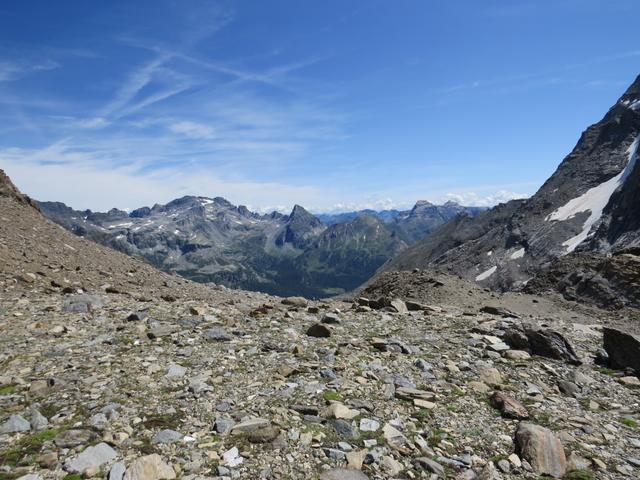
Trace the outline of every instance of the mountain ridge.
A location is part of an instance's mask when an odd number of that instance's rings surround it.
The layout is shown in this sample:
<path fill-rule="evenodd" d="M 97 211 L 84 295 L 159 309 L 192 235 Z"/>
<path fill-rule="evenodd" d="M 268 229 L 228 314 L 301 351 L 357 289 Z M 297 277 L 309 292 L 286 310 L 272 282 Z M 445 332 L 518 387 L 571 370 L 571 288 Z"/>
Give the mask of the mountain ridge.
<path fill-rule="evenodd" d="M 202 282 L 215 282 L 230 286 L 284 295 L 301 295 L 311 297 L 323 297 L 351 290 L 366 280 L 387 260 L 441 224 L 458 215 L 474 215 L 482 209 L 474 207 L 465 207 L 452 203 L 440 206 L 418 202 L 411 211 L 398 211 L 396 218 L 389 219 L 387 213 L 374 214 L 377 224 L 360 220 L 365 214 L 359 212 L 343 217 L 341 222 L 327 224 L 300 205 L 295 205 L 287 216 L 277 212 L 262 214 L 250 211 L 244 206 L 236 206 L 222 197 L 184 196 L 166 203 L 138 208 L 129 213 L 115 208 L 107 212 L 77 211 L 59 202 L 39 202 L 40 208 L 48 217 L 70 231 L 149 262 L 156 267 Z M 331 252 L 339 244 L 342 251 Z"/>

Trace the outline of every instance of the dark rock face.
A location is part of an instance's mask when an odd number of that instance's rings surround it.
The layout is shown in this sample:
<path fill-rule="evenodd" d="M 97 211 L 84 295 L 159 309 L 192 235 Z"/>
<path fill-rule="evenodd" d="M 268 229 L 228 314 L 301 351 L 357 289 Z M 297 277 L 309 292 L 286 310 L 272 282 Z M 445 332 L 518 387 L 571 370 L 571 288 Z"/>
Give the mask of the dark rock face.
<path fill-rule="evenodd" d="M 640 339 L 635 336 L 613 328 L 604 328 L 603 332 L 604 334 L 603 340 L 605 349 L 609 357 L 609 362 L 610 366 L 621 369 L 632 368 L 638 373 L 640 373 Z"/>
<path fill-rule="evenodd" d="M 385 265 L 384 270 L 409 270 L 413 268 L 436 268 L 477 282 L 483 286 L 500 290 L 518 289 L 555 261 L 575 251 L 605 254 L 632 253 L 640 248 L 640 162 L 636 162 L 640 137 L 640 76 L 602 119 L 584 132 L 576 146 L 534 196 L 526 200 L 517 200 L 502 204 L 474 218 L 460 217 L 438 229 L 426 238 L 400 254 Z M 588 278 L 575 278 L 568 283 L 576 285 L 575 294 L 579 296 L 605 295 L 609 286 L 614 295 L 620 285 L 608 279 L 609 285 L 592 275 Z"/>
<path fill-rule="evenodd" d="M 640 256 L 629 253 L 622 253 L 611 256 L 593 253 L 580 253 L 569 254 L 555 262 L 548 268 L 543 271 L 526 286 L 525 291 L 529 293 L 542 294 L 552 291 L 557 291 L 569 300 L 585 302 L 607 310 L 615 310 L 627 307 L 634 308 L 640 308 Z"/>
<path fill-rule="evenodd" d="M 529 347 L 532 353 L 538 355 L 565 361 L 571 364 L 578 365 L 582 363 L 578 357 L 570 343 L 559 333 L 551 330 L 535 329 L 527 329 L 525 332 L 529 341 Z"/>
<path fill-rule="evenodd" d="M 504 342 L 515 349 L 528 350 L 533 354 L 564 361 L 578 366 L 582 363 L 571 345 L 566 338 L 559 333 L 552 330 L 538 328 L 534 326 L 526 326 L 523 328 L 513 328 L 506 331 L 503 337 Z"/>

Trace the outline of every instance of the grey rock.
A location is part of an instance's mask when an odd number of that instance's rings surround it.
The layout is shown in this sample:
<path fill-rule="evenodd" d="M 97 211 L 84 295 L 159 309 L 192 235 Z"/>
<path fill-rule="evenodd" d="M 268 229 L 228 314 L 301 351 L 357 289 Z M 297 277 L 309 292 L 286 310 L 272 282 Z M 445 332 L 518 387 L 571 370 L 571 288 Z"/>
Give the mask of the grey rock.
<path fill-rule="evenodd" d="M 538 355 L 565 361 L 571 364 L 578 365 L 582 363 L 575 352 L 573 348 L 566 338 L 559 333 L 548 329 L 526 329 L 525 332 L 529 340 L 529 346 L 532 353 Z"/>
<path fill-rule="evenodd" d="M 104 300 L 102 297 L 95 295 L 82 294 L 78 295 L 74 295 L 67 298 L 63 303 L 63 311 L 73 313 L 86 313 L 101 309 L 104 305 Z"/>
<path fill-rule="evenodd" d="M 229 334 L 222 328 L 216 327 L 205 331 L 202 336 L 206 341 L 213 342 L 226 342 L 230 341 L 234 338 Z"/>
<path fill-rule="evenodd" d="M 364 474 L 363 472 L 355 470 L 350 470 L 338 468 L 334 468 L 323 472 L 320 476 L 320 480 L 368 480 L 369 477 Z"/>
<path fill-rule="evenodd" d="M 250 419 L 237 424 L 232 428 L 231 433 L 234 435 L 254 432 L 267 427 L 271 425 L 270 421 L 265 419 L 259 418 Z"/>
<path fill-rule="evenodd" d="M 171 378 L 181 378 L 185 376 L 187 369 L 177 364 L 171 364 L 167 372 L 166 377 Z"/>
<path fill-rule="evenodd" d="M 125 474 L 126 468 L 124 464 L 119 462 L 116 462 L 111 468 L 109 472 L 108 480 L 122 480 Z"/>
<path fill-rule="evenodd" d="M 65 462 L 65 469 L 72 473 L 82 473 L 89 469 L 98 468 L 116 458 L 118 453 L 105 443 L 101 443 L 97 445 L 88 447 L 81 453 L 77 456 L 69 459 Z"/>
<path fill-rule="evenodd" d="M 170 429 L 166 429 L 156 433 L 152 439 L 152 444 L 169 444 L 178 442 L 183 439 L 183 435 L 176 431 Z"/>
<path fill-rule="evenodd" d="M 575 352 L 572 346 L 564 336 L 559 333 L 549 329 L 545 329 L 532 326 L 525 326 L 524 329 L 514 328 L 507 330 L 503 338 L 504 342 L 514 349 L 523 350 L 527 350 L 536 355 L 565 361 L 574 365 L 579 365 L 582 363 Z"/>
<path fill-rule="evenodd" d="M 31 427 L 31 423 L 19 415 L 13 414 L 0 427 L 0 434 L 16 433 L 30 431 Z"/>
<path fill-rule="evenodd" d="M 221 434 L 225 434 L 231 431 L 231 430 L 235 424 L 235 420 L 230 419 L 219 418 L 215 420 L 214 429 L 217 433 Z"/>
<path fill-rule="evenodd" d="M 440 477 L 444 477 L 444 468 L 442 465 L 435 461 L 426 457 L 419 457 L 415 459 L 416 465 L 423 469 L 433 473 Z"/>
<path fill-rule="evenodd" d="M 40 431 L 45 430 L 49 426 L 49 422 L 47 418 L 43 415 L 36 409 L 31 409 L 30 421 L 31 427 L 34 431 Z"/>
<path fill-rule="evenodd" d="M 345 439 L 350 440 L 357 440 L 360 436 L 357 430 L 348 422 L 344 420 L 339 419 L 329 421 L 330 426 L 334 429 L 339 436 Z"/>
<path fill-rule="evenodd" d="M 321 321 L 322 323 L 327 324 L 331 324 L 336 325 L 341 323 L 340 317 L 336 314 L 332 313 L 326 313 L 323 317 Z"/>

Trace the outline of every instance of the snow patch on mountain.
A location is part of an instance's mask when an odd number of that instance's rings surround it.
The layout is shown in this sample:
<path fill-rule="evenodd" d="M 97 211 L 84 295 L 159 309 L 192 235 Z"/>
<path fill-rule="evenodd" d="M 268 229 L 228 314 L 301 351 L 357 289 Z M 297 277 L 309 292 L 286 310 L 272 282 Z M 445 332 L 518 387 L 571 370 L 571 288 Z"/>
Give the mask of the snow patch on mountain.
<path fill-rule="evenodd" d="M 517 259 L 523 258 L 525 254 L 525 248 L 522 248 L 514 252 L 510 255 L 510 259 L 514 260 Z"/>
<path fill-rule="evenodd" d="M 477 281 L 481 281 L 485 280 L 495 273 L 497 270 L 497 266 L 493 266 L 484 272 L 476 276 L 475 280 Z"/>
<path fill-rule="evenodd" d="M 638 136 L 627 151 L 629 158 L 626 167 L 617 175 L 595 187 L 588 190 L 582 195 L 576 198 L 571 200 L 548 216 L 545 221 L 564 221 L 570 219 L 583 212 L 589 211 L 590 215 L 583 225 L 582 231 L 577 235 L 565 241 L 562 245 L 567 248 L 566 253 L 569 253 L 575 250 L 577 246 L 587 238 L 592 228 L 600 219 L 605 208 L 614 192 L 621 186 L 632 171 L 636 163 L 638 146 L 640 140 L 640 136 Z"/>

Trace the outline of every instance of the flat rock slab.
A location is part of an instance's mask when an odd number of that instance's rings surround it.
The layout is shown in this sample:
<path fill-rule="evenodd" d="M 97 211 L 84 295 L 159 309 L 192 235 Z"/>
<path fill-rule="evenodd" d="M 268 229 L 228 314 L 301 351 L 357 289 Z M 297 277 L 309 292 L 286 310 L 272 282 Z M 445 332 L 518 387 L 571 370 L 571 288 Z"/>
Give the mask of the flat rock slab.
<path fill-rule="evenodd" d="M 258 418 L 252 419 L 239 423 L 232 428 L 231 433 L 234 435 L 246 433 L 252 433 L 270 426 L 271 424 L 269 420 Z"/>
<path fill-rule="evenodd" d="M 166 429 L 159 432 L 153 437 L 152 442 L 154 444 L 167 444 L 179 442 L 183 439 L 183 435 L 175 430 Z"/>
<path fill-rule="evenodd" d="M 105 443 L 101 443 L 87 448 L 77 456 L 70 459 L 65 462 L 65 467 L 67 471 L 74 473 L 82 473 L 89 469 L 98 468 L 116 458 L 117 454 L 110 446 Z"/>
<path fill-rule="evenodd" d="M 9 419 L 4 423 L 0 427 L 0 434 L 13 433 L 30 431 L 31 425 L 29 421 L 18 415 L 11 415 Z"/>

